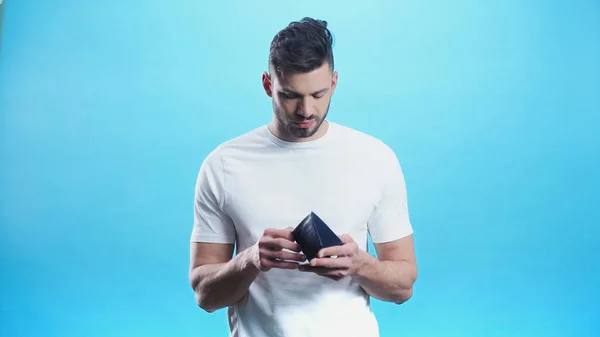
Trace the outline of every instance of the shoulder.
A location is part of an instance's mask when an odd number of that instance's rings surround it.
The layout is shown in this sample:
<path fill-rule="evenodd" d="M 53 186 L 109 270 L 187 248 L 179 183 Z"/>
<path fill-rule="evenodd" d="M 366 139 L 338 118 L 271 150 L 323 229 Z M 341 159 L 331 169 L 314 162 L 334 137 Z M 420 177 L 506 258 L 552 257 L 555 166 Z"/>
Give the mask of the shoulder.
<path fill-rule="evenodd" d="M 225 157 L 227 157 L 246 149 L 259 146 L 264 145 L 265 141 L 264 130 L 265 132 L 265 127 L 261 126 L 229 139 L 221 143 L 210 151 L 203 161 L 203 166 L 221 166 Z"/>
<path fill-rule="evenodd" d="M 393 162 L 397 161 L 397 157 L 395 152 L 392 147 L 379 138 L 375 136 L 351 127 L 335 123 L 331 124 L 336 128 L 336 132 L 339 137 L 340 144 L 350 149 L 357 154 L 380 161 Z"/>
<path fill-rule="evenodd" d="M 261 128 L 256 128 L 238 136 L 227 140 L 219 144 L 211 150 L 201 161 L 199 169 L 197 172 L 197 188 L 200 189 L 207 187 L 214 191 L 221 188 L 224 188 L 226 179 L 226 169 L 225 165 L 226 159 L 231 157 L 237 153 L 239 153 L 245 148 L 254 146 L 261 137 Z"/>

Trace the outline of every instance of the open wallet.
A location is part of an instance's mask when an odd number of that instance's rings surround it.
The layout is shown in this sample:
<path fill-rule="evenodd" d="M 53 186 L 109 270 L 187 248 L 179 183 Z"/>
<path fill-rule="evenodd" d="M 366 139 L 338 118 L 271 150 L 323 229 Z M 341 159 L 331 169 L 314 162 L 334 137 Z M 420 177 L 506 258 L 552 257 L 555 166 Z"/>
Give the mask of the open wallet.
<path fill-rule="evenodd" d="M 310 212 L 295 228 L 292 233 L 294 239 L 301 247 L 302 251 L 309 261 L 316 257 L 319 251 L 324 248 L 344 244 L 341 240 L 327 225 L 324 221 L 313 212 Z"/>

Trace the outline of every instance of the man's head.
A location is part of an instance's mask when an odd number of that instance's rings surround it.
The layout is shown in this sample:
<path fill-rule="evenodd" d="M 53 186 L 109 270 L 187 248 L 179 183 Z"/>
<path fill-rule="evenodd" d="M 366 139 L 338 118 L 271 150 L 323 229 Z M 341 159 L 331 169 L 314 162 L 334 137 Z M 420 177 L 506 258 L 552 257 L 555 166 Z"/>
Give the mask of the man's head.
<path fill-rule="evenodd" d="M 337 83 L 337 74 L 334 70 L 334 63 L 332 50 L 333 39 L 325 21 L 305 18 L 298 22 L 292 22 L 275 36 L 271 43 L 269 59 L 269 72 L 263 73 L 263 86 L 267 94 L 272 98 L 274 113 L 274 117 L 271 128 L 280 138 L 291 141 L 311 140 L 320 137 L 326 130 L 322 125 L 328 113 L 331 99 Z"/>

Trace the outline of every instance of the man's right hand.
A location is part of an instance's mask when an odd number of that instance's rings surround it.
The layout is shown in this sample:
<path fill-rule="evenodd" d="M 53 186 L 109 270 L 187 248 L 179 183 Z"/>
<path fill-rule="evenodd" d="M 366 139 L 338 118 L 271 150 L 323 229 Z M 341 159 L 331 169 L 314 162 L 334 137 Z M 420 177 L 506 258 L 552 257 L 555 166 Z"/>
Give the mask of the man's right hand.
<path fill-rule="evenodd" d="M 270 228 L 265 230 L 263 234 L 252 248 L 253 252 L 252 256 L 253 264 L 261 271 L 267 271 L 273 268 L 284 269 L 298 269 L 299 263 L 305 261 L 306 257 L 302 254 L 299 254 L 301 248 L 298 244 L 294 242 L 292 234 L 293 228 L 289 227 L 285 229 L 274 229 Z"/>

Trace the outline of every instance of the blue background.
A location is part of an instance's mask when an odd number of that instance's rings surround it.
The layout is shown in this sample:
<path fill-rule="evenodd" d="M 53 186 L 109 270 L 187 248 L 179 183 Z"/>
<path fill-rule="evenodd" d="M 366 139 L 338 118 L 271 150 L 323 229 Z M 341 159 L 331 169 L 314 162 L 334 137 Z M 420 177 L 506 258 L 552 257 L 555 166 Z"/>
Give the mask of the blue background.
<path fill-rule="evenodd" d="M 600 336 L 600 196 L 600 6 L 598 1 L 302 1 L 59 1 L 7 0 L 5 11 L 0 72 L 0 269 L 0 336 L 227 336 L 225 310 L 208 315 L 196 307 L 187 276 L 194 182 L 203 158 L 220 143 L 269 121 L 272 109 L 260 83 L 272 37 L 290 21 L 309 16 L 327 19 L 336 37 L 335 54 L 340 83 L 332 104 L 331 119 L 381 138 L 396 150 L 406 175 L 420 271 L 413 299 L 400 306 L 373 301 L 383 336 L 578 336 Z"/>

